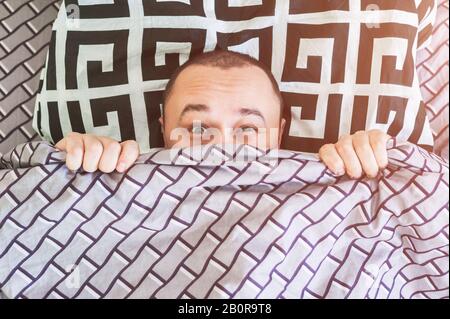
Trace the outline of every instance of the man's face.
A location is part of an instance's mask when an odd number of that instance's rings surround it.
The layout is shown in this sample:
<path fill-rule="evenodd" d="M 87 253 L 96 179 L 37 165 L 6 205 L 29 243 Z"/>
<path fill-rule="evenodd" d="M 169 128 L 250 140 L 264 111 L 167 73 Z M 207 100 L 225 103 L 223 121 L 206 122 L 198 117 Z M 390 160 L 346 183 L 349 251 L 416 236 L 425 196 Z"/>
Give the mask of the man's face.
<path fill-rule="evenodd" d="M 285 120 L 281 120 L 280 102 L 267 75 L 260 69 L 254 66 L 237 67 L 224 70 L 216 67 L 193 65 L 185 69 L 178 77 L 166 102 L 165 109 L 165 118 L 161 118 L 166 148 L 181 148 L 201 144 L 248 144 L 263 149 L 272 149 L 279 148 Z"/>

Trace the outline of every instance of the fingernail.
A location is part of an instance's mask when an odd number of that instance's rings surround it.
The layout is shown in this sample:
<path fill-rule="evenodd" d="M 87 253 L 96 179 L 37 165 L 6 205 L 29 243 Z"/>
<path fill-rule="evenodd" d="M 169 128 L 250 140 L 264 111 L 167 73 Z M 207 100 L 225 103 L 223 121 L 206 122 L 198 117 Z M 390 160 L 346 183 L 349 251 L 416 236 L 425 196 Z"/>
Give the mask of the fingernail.
<path fill-rule="evenodd" d="M 125 164 L 121 163 L 117 166 L 117 170 L 120 172 L 126 171 L 125 170 Z"/>

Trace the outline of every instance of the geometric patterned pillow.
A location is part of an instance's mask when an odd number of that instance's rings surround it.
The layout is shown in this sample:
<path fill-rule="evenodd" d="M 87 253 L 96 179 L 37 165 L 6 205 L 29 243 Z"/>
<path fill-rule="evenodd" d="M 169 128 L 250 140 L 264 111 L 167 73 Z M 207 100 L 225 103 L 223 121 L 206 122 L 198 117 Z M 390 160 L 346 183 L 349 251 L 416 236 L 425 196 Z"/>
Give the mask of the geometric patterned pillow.
<path fill-rule="evenodd" d="M 41 76 L 41 87 L 36 103 L 33 127 L 44 139 L 55 143 L 71 131 L 108 136 L 120 140 L 137 139 L 143 154 L 153 147 L 161 147 L 163 143 L 158 120 L 161 113 L 162 93 L 173 71 L 190 58 L 200 53 L 219 48 L 247 53 L 263 62 L 271 69 L 281 88 L 286 105 L 285 116 L 287 120 L 283 148 L 307 152 L 317 152 L 323 144 L 336 142 L 341 135 L 361 130 L 378 128 L 394 136 L 432 149 L 433 139 L 421 95 L 415 64 L 417 48 L 425 44 L 431 32 L 436 5 L 434 0 L 276 0 L 187 0 L 171 1 L 143 0 L 65 0 L 54 24 L 47 64 Z"/>

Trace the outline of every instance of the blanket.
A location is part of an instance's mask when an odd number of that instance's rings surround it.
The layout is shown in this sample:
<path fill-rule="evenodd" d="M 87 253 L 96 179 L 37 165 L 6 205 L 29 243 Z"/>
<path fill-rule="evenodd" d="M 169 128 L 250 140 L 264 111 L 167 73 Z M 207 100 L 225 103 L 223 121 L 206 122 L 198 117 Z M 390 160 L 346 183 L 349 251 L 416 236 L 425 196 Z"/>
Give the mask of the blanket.
<path fill-rule="evenodd" d="M 449 298 L 449 232 L 448 163 L 416 146 L 391 140 L 389 144 L 389 166 L 374 179 L 362 178 L 358 180 L 335 176 L 315 156 L 287 151 L 264 152 L 247 146 L 230 149 L 213 146 L 180 150 L 154 150 L 140 157 L 134 166 L 124 174 L 85 173 L 82 169 L 75 172 L 68 170 L 64 163 L 65 154 L 45 142 L 33 142 L 19 145 L 0 158 L 0 290 L 7 298 L 290 298 Z"/>

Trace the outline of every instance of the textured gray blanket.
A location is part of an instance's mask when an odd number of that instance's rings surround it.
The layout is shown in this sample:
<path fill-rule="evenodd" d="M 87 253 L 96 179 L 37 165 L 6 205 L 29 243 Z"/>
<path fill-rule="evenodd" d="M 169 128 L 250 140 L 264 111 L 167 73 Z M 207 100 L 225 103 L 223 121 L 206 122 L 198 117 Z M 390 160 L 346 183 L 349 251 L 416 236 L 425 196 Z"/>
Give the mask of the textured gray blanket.
<path fill-rule="evenodd" d="M 356 181 L 333 175 L 314 157 L 291 152 L 259 154 L 257 150 L 246 147 L 233 151 L 216 148 L 185 150 L 175 154 L 167 150 L 160 150 L 141 157 L 127 174 L 92 174 L 68 171 L 63 162 L 64 155 L 46 143 L 22 144 L 0 158 L 0 289 L 9 298 L 342 298 L 440 298 L 449 296 L 449 235 L 448 166 L 437 157 L 409 144 L 397 145 L 392 140 L 389 152 L 390 165 L 377 179 Z"/>

